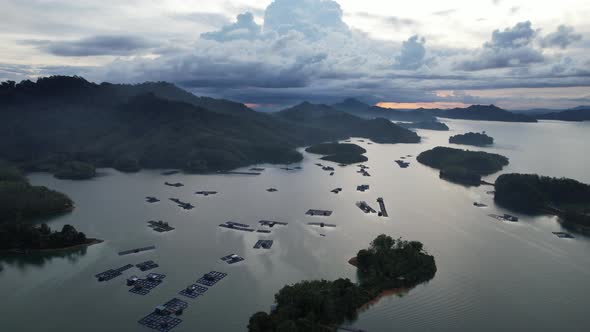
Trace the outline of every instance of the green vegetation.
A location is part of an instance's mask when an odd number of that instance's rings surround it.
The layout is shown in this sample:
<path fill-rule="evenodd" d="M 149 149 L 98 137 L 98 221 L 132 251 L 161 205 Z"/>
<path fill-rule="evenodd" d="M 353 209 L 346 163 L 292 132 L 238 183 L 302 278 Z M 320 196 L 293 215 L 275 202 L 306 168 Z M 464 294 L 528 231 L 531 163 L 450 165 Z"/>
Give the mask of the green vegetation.
<path fill-rule="evenodd" d="M 41 186 L 31 186 L 18 169 L 0 162 L 0 203 L 0 223 L 24 219 L 37 218 L 69 211 L 73 208 L 73 202 L 65 195 Z"/>
<path fill-rule="evenodd" d="M 437 147 L 422 153 L 416 158 L 419 162 L 428 166 L 441 170 L 440 174 L 441 178 L 469 186 L 478 186 L 481 182 L 481 176 L 492 174 L 501 170 L 505 166 L 510 162 L 507 158 L 498 154 L 494 154 L 478 151 L 472 151 L 442 147 Z"/>
<path fill-rule="evenodd" d="M 460 135 L 456 135 L 449 138 L 449 143 L 456 144 L 468 145 L 479 146 L 485 146 L 494 144 L 494 139 L 484 133 L 476 133 L 470 132 L 465 134 Z"/>
<path fill-rule="evenodd" d="M 27 171 L 47 171 L 61 175 L 70 173 L 60 171 L 65 162 L 81 162 L 97 167 L 113 167 L 126 172 L 138 171 L 142 168 L 170 168 L 201 173 L 225 171 L 253 164 L 265 163 L 288 164 L 300 161 L 302 156 L 295 148 L 329 141 L 345 139 L 351 136 L 368 138 L 377 142 L 394 143 L 419 142 L 420 138 L 414 133 L 384 120 L 366 120 L 338 111 L 323 111 L 314 107 L 295 108 L 273 115 L 256 112 L 241 104 L 225 100 L 197 97 L 169 83 L 159 82 L 133 85 L 95 84 L 78 77 L 56 76 L 18 83 L 10 82 L 0 85 L 0 130 L 5 137 L 0 143 L 0 158 L 10 161 Z"/>
<path fill-rule="evenodd" d="M 422 129 L 426 130 L 445 131 L 449 131 L 449 127 L 444 123 L 433 120 L 434 121 L 425 121 L 406 123 L 396 123 L 399 125 L 405 128 L 412 129 Z"/>
<path fill-rule="evenodd" d="M 322 160 L 330 161 L 343 164 L 353 164 L 368 161 L 367 157 L 363 155 L 366 151 L 365 149 L 355 144 L 326 143 L 322 143 L 310 147 L 306 149 L 306 152 L 323 155 Z"/>
<path fill-rule="evenodd" d="M 100 241 L 93 239 L 87 239 L 84 233 L 76 231 L 76 229 L 70 225 L 64 225 L 61 231 L 53 231 L 44 223 L 39 226 L 23 223 L 9 223 L 7 224 L 0 224 L 0 251 L 28 252 L 32 251 L 64 249 L 81 245 L 96 243 Z"/>
<path fill-rule="evenodd" d="M 96 176 L 96 170 L 94 166 L 90 164 L 82 162 L 74 161 L 66 162 L 57 169 L 54 174 L 55 177 L 60 179 L 81 180 L 90 179 Z"/>
<path fill-rule="evenodd" d="M 495 184 L 496 188 L 495 201 L 499 204 L 511 209 L 528 213 L 540 213 L 551 212 L 559 214 L 565 222 L 590 229 L 590 185 L 582 183 L 572 179 L 562 178 L 554 178 L 541 176 L 534 174 L 505 174 L 498 177 Z"/>
<path fill-rule="evenodd" d="M 248 327 L 249 332 L 298 331 L 324 331 L 329 332 L 336 331 L 338 326 L 347 321 L 351 321 L 355 319 L 360 308 L 372 300 L 379 297 L 382 292 L 396 288 L 409 287 L 431 280 L 436 272 L 435 258 L 424 252 L 422 242 L 397 240 L 385 235 L 380 235 L 373 241 L 368 249 L 359 251 L 356 257 L 356 264 L 358 268 L 359 284 L 352 283 L 349 279 L 305 281 L 292 285 L 285 286 L 275 295 L 276 309 L 269 314 L 262 312 L 254 314 L 250 319 Z"/>

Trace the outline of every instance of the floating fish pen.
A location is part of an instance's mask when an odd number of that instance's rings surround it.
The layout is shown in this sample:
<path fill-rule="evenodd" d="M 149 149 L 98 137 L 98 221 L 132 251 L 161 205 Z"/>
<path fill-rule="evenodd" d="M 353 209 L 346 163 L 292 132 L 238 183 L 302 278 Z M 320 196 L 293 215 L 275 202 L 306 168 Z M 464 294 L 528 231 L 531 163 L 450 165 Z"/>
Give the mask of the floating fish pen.
<path fill-rule="evenodd" d="M 168 232 L 174 230 L 175 228 L 170 226 L 167 222 L 164 222 L 160 220 L 161 221 L 148 221 L 148 227 L 152 228 L 154 231 L 162 233 L 164 232 Z"/>
<path fill-rule="evenodd" d="M 173 183 L 165 182 L 166 187 L 167 186 L 179 188 L 177 187 L 182 187 L 185 185 L 181 183 Z"/>
<path fill-rule="evenodd" d="M 562 232 L 553 232 L 551 233 L 557 236 L 557 237 L 562 238 L 573 239 L 574 237 L 574 236 L 568 233 Z"/>
<path fill-rule="evenodd" d="M 204 196 L 215 195 L 219 193 L 216 191 L 197 191 L 199 192 L 195 192 L 195 194 Z"/>
<path fill-rule="evenodd" d="M 482 203 L 476 202 L 475 202 L 472 204 L 476 207 L 481 207 L 479 208 L 487 207 L 487 205 Z"/>
<path fill-rule="evenodd" d="M 129 292 L 139 295 L 145 296 L 152 290 L 158 286 L 162 283 L 166 276 L 162 274 L 149 273 L 143 280 L 138 278 L 134 280 L 132 279 L 128 279 L 128 285 L 132 286 Z M 129 281 L 133 281 L 132 283 Z"/>
<path fill-rule="evenodd" d="M 200 296 L 204 295 L 204 293 L 209 289 L 205 287 L 200 285 L 195 284 L 191 284 L 184 289 L 179 292 L 179 294 L 185 296 L 189 298 L 194 299 Z"/>
<path fill-rule="evenodd" d="M 175 202 L 180 207 L 186 210 L 190 210 L 194 208 L 195 207 L 191 204 L 186 202 L 184 202 L 177 198 L 170 198 L 170 201 Z"/>
<path fill-rule="evenodd" d="M 363 168 L 362 168 L 358 171 L 356 172 L 366 177 L 370 177 L 371 176 L 370 173 Z"/>
<path fill-rule="evenodd" d="M 380 207 L 380 211 L 379 216 L 384 217 L 388 217 L 388 214 L 385 206 L 384 201 L 382 197 L 379 197 L 377 200 L 378 203 Z"/>
<path fill-rule="evenodd" d="M 178 174 L 181 172 L 177 170 L 168 170 L 170 171 L 165 171 L 161 173 L 161 175 L 168 176 Z"/>
<path fill-rule="evenodd" d="M 265 191 L 270 192 L 276 192 L 279 190 L 275 188 L 270 188 Z"/>
<path fill-rule="evenodd" d="M 235 264 L 239 262 L 244 261 L 244 258 L 239 256 L 236 254 L 231 254 L 221 258 L 221 260 L 227 263 L 228 264 Z"/>
<path fill-rule="evenodd" d="M 212 272 L 207 273 L 197 280 L 197 283 L 210 287 L 214 286 L 217 283 L 223 279 L 227 276 L 227 273 L 220 272 L 214 271 L 210 271 Z"/>
<path fill-rule="evenodd" d="M 294 168 L 284 167 L 280 168 L 280 169 L 288 171 L 296 170 Z"/>
<path fill-rule="evenodd" d="M 378 212 L 371 207 L 364 201 L 359 201 L 361 202 L 357 202 L 356 205 L 358 207 L 364 212 L 368 214 L 369 213 L 374 213 Z"/>
<path fill-rule="evenodd" d="M 157 268 L 159 266 L 158 264 L 151 260 L 134 265 L 143 272 Z"/>
<path fill-rule="evenodd" d="M 144 199 L 146 199 L 146 202 L 150 203 L 154 203 L 159 202 L 161 201 L 155 197 L 149 196 L 148 196 Z"/>
<path fill-rule="evenodd" d="M 133 268 L 133 265 L 129 264 L 126 265 L 116 269 L 110 269 L 108 270 L 95 275 L 95 277 L 99 282 L 108 281 L 113 279 L 121 275 L 125 271 L 130 269 Z"/>
<path fill-rule="evenodd" d="M 340 188 L 335 188 L 337 189 L 334 189 L 330 192 L 337 194 L 338 194 L 344 189 Z"/>
<path fill-rule="evenodd" d="M 502 221 L 516 222 L 519 220 L 518 217 L 513 216 L 506 214 L 504 215 L 491 214 L 487 215 L 497 220 Z"/>
<path fill-rule="evenodd" d="M 178 326 L 183 321 L 175 316 L 180 316 L 187 307 L 188 309 L 188 303 L 184 301 L 174 298 L 163 305 L 156 307 L 153 312 L 138 321 L 138 323 L 149 328 L 162 332 L 167 332 Z"/>
<path fill-rule="evenodd" d="M 411 164 L 402 160 L 396 160 L 395 162 L 397 163 L 400 168 L 408 168 L 410 165 Z"/>
<path fill-rule="evenodd" d="M 265 170 L 265 168 L 254 168 L 256 167 L 248 169 L 251 171 L 257 172 L 261 172 Z"/>
<path fill-rule="evenodd" d="M 327 210 L 319 210 L 311 209 L 307 211 L 306 214 L 312 216 L 327 216 L 325 217 L 331 216 L 332 212 L 333 211 Z"/>
<path fill-rule="evenodd" d="M 332 176 L 336 173 L 334 172 L 332 172 L 331 171 L 330 176 Z"/>
<path fill-rule="evenodd" d="M 272 232 L 269 230 L 262 229 L 258 229 L 256 232 L 260 233 L 264 233 L 268 234 Z"/>
<path fill-rule="evenodd" d="M 296 170 L 300 170 L 303 168 L 301 166 L 297 166 L 293 168 Z"/>
<path fill-rule="evenodd" d="M 273 240 L 258 240 L 254 246 L 253 248 L 256 249 L 271 249 L 272 246 L 274 242 Z"/>
<path fill-rule="evenodd" d="M 133 254 L 138 253 L 145 251 L 153 250 L 157 247 L 153 246 L 150 246 L 146 247 L 140 248 L 128 250 L 119 252 L 118 254 L 122 256 L 123 255 Z"/>
<path fill-rule="evenodd" d="M 322 170 L 327 171 L 332 171 L 336 170 L 332 167 L 328 166 L 324 166 L 323 168 L 322 166 Z"/>
<path fill-rule="evenodd" d="M 321 167 L 323 167 L 323 164 L 319 163 L 317 163 L 314 165 Z"/>
<path fill-rule="evenodd" d="M 220 224 L 219 227 L 235 230 L 241 231 L 252 232 L 255 230 L 249 227 L 249 225 L 236 223 L 230 221 L 223 224 Z"/>
<path fill-rule="evenodd" d="M 337 226 L 334 224 L 321 223 L 315 222 L 311 222 L 313 223 L 308 223 L 309 226 L 318 226 L 322 228 L 327 227 L 333 228 Z"/>
<path fill-rule="evenodd" d="M 262 226 L 275 227 L 273 226 L 278 225 L 285 226 L 289 224 L 285 222 L 272 221 L 264 220 L 260 220 L 259 223 Z"/>
<path fill-rule="evenodd" d="M 371 168 L 363 164 L 358 165 L 356 166 L 362 169 L 369 169 Z"/>
<path fill-rule="evenodd" d="M 360 185 L 358 186 L 357 187 L 357 191 L 364 192 L 370 189 L 370 186 L 368 185 Z"/>

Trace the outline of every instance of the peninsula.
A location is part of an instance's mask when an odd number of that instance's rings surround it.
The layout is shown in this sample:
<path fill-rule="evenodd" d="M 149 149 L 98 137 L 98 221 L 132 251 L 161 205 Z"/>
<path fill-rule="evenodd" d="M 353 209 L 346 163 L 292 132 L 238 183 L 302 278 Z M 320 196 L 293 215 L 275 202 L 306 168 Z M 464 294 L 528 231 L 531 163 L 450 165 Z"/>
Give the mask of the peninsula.
<path fill-rule="evenodd" d="M 314 154 L 325 155 L 320 159 L 335 162 L 341 164 L 351 164 L 365 162 L 369 159 L 363 154 L 367 152 L 365 149 L 355 144 L 326 143 L 321 143 L 307 148 L 305 151 Z"/>
<path fill-rule="evenodd" d="M 494 139 L 486 134 L 485 132 L 479 133 L 470 132 L 465 134 L 456 135 L 449 138 L 449 143 L 454 144 L 468 145 L 477 146 L 484 146 L 493 145 Z"/>

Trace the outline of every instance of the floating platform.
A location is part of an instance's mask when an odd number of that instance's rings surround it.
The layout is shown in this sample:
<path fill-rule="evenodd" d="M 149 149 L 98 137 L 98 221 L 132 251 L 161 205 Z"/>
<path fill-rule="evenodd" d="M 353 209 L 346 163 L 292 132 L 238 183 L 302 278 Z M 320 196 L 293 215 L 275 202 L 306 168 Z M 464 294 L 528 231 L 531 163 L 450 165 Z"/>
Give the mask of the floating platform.
<path fill-rule="evenodd" d="M 250 171 L 261 172 L 265 170 L 265 168 L 259 168 L 253 167 L 255 168 L 251 168 L 249 169 Z"/>
<path fill-rule="evenodd" d="M 553 234 L 560 238 L 564 238 L 571 239 L 575 238 L 574 236 L 568 233 L 564 232 L 552 232 L 552 234 Z"/>
<path fill-rule="evenodd" d="M 157 268 L 159 266 L 158 264 L 151 260 L 134 265 L 143 272 Z"/>
<path fill-rule="evenodd" d="M 331 171 L 330 176 L 332 176 L 336 173 L 334 172 L 332 172 Z"/>
<path fill-rule="evenodd" d="M 379 216 L 384 217 L 388 217 L 388 213 L 385 206 L 384 201 L 382 197 L 379 197 L 377 200 L 378 203 L 380 207 L 380 211 Z"/>
<path fill-rule="evenodd" d="M 184 289 L 179 292 L 179 294 L 185 296 L 189 298 L 194 299 L 200 296 L 204 295 L 204 293 L 209 289 L 205 287 L 200 285 L 195 284 L 191 284 Z"/>
<path fill-rule="evenodd" d="M 397 163 L 400 168 L 408 168 L 410 165 L 411 164 L 402 160 L 396 160 L 395 162 Z M 403 157 L 402 157 L 402 158 L 406 159 Z"/>
<path fill-rule="evenodd" d="M 332 212 L 333 211 L 327 210 L 319 210 L 311 209 L 307 211 L 306 214 L 312 216 L 331 216 Z"/>
<path fill-rule="evenodd" d="M 276 192 L 279 190 L 275 188 L 270 188 L 265 191 L 270 192 Z"/>
<path fill-rule="evenodd" d="M 513 216 L 506 214 L 504 215 L 491 214 L 487 215 L 489 216 L 500 221 L 518 222 L 518 217 Z"/>
<path fill-rule="evenodd" d="M 340 188 L 335 188 L 337 189 L 334 189 L 330 192 L 337 194 L 338 194 L 344 189 Z"/>
<path fill-rule="evenodd" d="M 164 222 L 160 220 L 161 221 L 148 221 L 148 227 L 152 228 L 154 231 L 162 233 L 164 232 L 168 232 L 174 230 L 175 228 L 170 226 L 167 222 Z"/>
<path fill-rule="evenodd" d="M 272 246 L 274 242 L 273 240 L 258 240 L 254 246 L 253 248 L 256 249 L 271 249 Z"/>
<path fill-rule="evenodd" d="M 231 265 L 231 264 L 235 264 L 237 263 L 245 260 L 243 257 L 239 256 L 236 254 L 231 254 L 221 258 L 221 260 Z"/>
<path fill-rule="evenodd" d="M 166 332 L 170 331 L 181 323 L 183 321 L 175 316 L 181 315 L 186 308 L 188 308 L 188 303 L 184 301 L 174 298 L 163 305 L 158 307 L 151 313 L 138 321 L 138 323 L 149 328 L 162 332 Z"/>
<path fill-rule="evenodd" d="M 131 285 L 133 286 L 129 290 L 129 292 L 139 295 L 147 295 L 152 290 L 158 286 L 162 283 L 166 276 L 162 274 L 150 273 L 143 279 L 138 279 L 134 281 Z M 129 286 L 129 279 L 128 284 Z"/>
<path fill-rule="evenodd" d="M 481 207 L 479 208 L 487 207 L 487 205 L 482 203 L 476 202 L 475 202 L 472 204 L 476 207 Z"/>
<path fill-rule="evenodd" d="M 282 170 L 290 171 L 295 170 L 294 168 L 284 167 L 279 168 Z"/>
<path fill-rule="evenodd" d="M 156 249 L 156 247 L 154 246 L 150 246 L 146 247 L 140 248 L 128 250 L 119 252 L 118 254 L 122 256 L 123 255 L 133 254 Z"/>
<path fill-rule="evenodd" d="M 322 223 L 314 222 L 310 222 L 312 223 L 308 223 L 308 225 L 313 226 L 318 226 L 322 228 L 327 227 L 333 228 L 337 226 L 338 225 L 332 224 Z"/>
<path fill-rule="evenodd" d="M 362 168 L 358 171 L 356 172 L 359 173 L 364 176 L 366 177 L 370 177 L 371 176 L 370 173 L 363 168 Z"/>
<path fill-rule="evenodd" d="M 126 265 L 116 269 L 110 269 L 108 270 L 95 275 L 95 277 L 99 282 L 108 281 L 113 279 L 123 274 L 121 273 L 123 272 L 134 267 L 133 265 L 129 264 Z"/>
<path fill-rule="evenodd" d="M 361 202 L 357 202 L 356 205 L 358 207 L 364 212 L 368 214 L 369 213 L 376 213 L 377 211 L 371 207 L 364 201 L 359 201 Z"/>
<path fill-rule="evenodd" d="M 332 167 L 328 166 L 324 166 L 323 165 L 322 170 L 327 171 L 334 171 L 336 170 Z"/>
<path fill-rule="evenodd" d="M 167 186 L 179 188 L 177 187 L 182 187 L 185 185 L 181 183 L 173 183 L 165 182 L 166 187 Z"/>
<path fill-rule="evenodd" d="M 319 163 L 317 163 L 314 165 L 321 167 L 323 167 L 323 164 Z"/>
<path fill-rule="evenodd" d="M 363 164 L 361 164 L 359 165 L 356 166 L 362 169 L 370 169 L 370 167 Z"/>
<path fill-rule="evenodd" d="M 216 191 L 197 191 L 199 192 L 195 192 L 195 194 L 204 196 L 215 195 L 219 193 Z"/>
<path fill-rule="evenodd" d="M 181 172 L 178 170 L 170 170 L 168 171 L 161 172 L 161 175 L 168 176 L 178 174 Z"/>
<path fill-rule="evenodd" d="M 264 220 L 260 220 L 259 223 L 260 225 L 265 226 L 271 227 L 271 228 L 275 226 L 276 225 L 278 225 L 285 226 L 289 224 L 285 222 L 272 221 Z"/>
<path fill-rule="evenodd" d="M 268 234 L 272 232 L 269 230 L 262 229 L 258 229 L 256 232 L 260 233 L 264 233 Z"/>
<path fill-rule="evenodd" d="M 370 189 L 370 186 L 368 185 L 360 185 L 358 186 L 357 187 L 357 191 L 364 192 Z"/>
<path fill-rule="evenodd" d="M 170 202 L 171 201 L 175 203 L 179 205 L 178 206 L 186 210 L 190 210 L 194 208 L 195 207 L 191 204 L 186 202 L 184 202 L 177 198 L 170 198 Z"/>
<path fill-rule="evenodd" d="M 234 222 L 229 221 L 227 222 L 218 226 L 220 227 L 234 230 L 250 232 L 254 232 L 254 229 L 250 228 L 250 226 L 245 224 L 236 223 Z"/>
<path fill-rule="evenodd" d="M 210 271 L 212 272 L 207 273 L 197 280 L 197 283 L 210 287 L 214 286 L 214 285 L 227 276 L 227 273 L 220 272 L 214 271 Z"/>
<path fill-rule="evenodd" d="M 146 199 L 146 202 L 150 203 L 154 203 L 159 202 L 161 201 L 155 197 L 149 196 L 148 196 L 144 199 Z"/>

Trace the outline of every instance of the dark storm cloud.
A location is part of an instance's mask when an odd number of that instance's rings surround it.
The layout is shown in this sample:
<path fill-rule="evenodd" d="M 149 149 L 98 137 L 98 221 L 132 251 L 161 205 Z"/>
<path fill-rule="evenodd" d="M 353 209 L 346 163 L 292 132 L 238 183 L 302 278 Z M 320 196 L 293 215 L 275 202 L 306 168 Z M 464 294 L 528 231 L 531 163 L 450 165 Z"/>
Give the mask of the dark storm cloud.
<path fill-rule="evenodd" d="M 400 69 L 406 69 L 413 70 L 417 69 L 423 65 L 426 53 L 426 49 L 424 45 L 426 42 L 425 38 L 414 35 L 407 40 L 403 42 L 400 54 L 396 58 L 396 67 Z"/>
<path fill-rule="evenodd" d="M 33 45 L 43 51 L 54 55 L 71 57 L 72 56 L 91 56 L 114 55 L 129 55 L 134 54 L 154 48 L 157 44 L 142 37 L 125 35 L 100 35 L 69 41 L 50 41 L 46 40 L 26 41 L 22 43 Z"/>
<path fill-rule="evenodd" d="M 564 25 L 560 25 L 557 29 L 557 31 L 551 33 L 541 39 L 541 43 L 542 47 L 548 48 L 553 47 L 557 47 L 562 49 L 566 49 L 569 45 L 575 42 L 582 40 L 582 35 L 575 32 L 573 27 Z"/>

